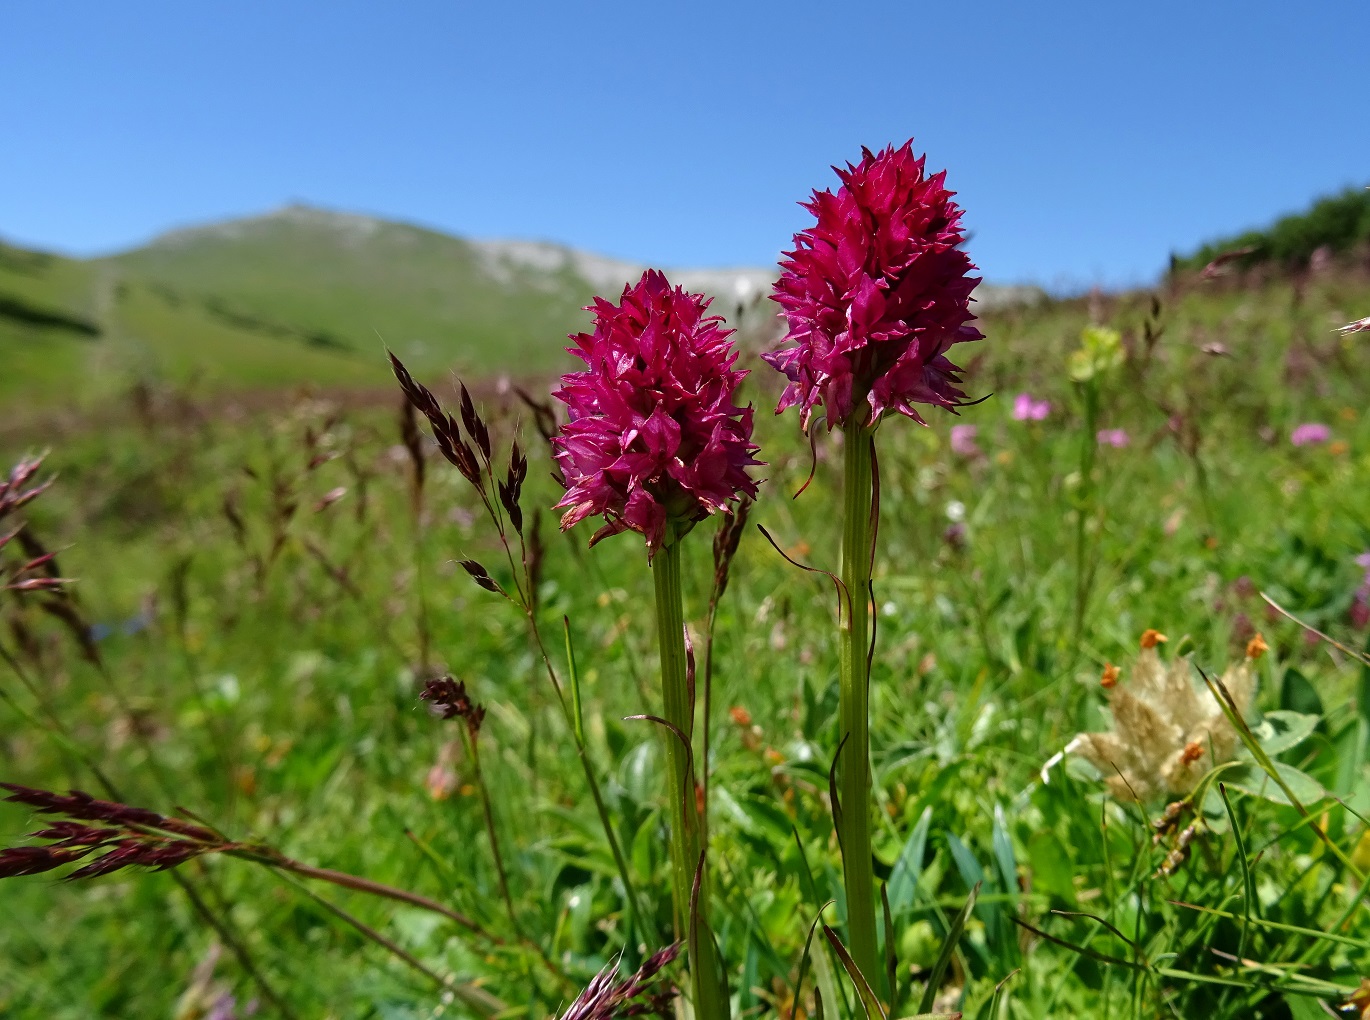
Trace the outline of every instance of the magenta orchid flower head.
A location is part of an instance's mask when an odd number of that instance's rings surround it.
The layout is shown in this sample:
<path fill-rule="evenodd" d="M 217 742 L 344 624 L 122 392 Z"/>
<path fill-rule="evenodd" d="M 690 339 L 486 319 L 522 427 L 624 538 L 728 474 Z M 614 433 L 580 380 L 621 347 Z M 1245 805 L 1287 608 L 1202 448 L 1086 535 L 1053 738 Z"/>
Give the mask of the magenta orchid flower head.
<path fill-rule="evenodd" d="M 665 542 L 668 522 L 681 531 L 742 497 L 756 495 L 757 485 L 746 469 L 761 464 L 754 457 L 752 409 L 734 405 L 733 392 L 747 372 L 733 368 L 737 355 L 721 317 L 705 315 L 710 299 L 672 287 L 662 272 L 649 269 L 635 285 L 626 286 L 617 305 L 601 297 L 585 309 L 595 314 L 593 331 L 572 336 L 576 346 L 567 350 L 585 362 L 586 370 L 566 374 L 554 395 L 568 406 L 570 419 L 554 440 L 555 454 L 568 489 L 557 508 L 565 511 L 561 524 L 563 531 L 590 516 L 603 516 L 606 522 L 591 542 L 628 529 L 644 534 L 650 557 Z"/>
<path fill-rule="evenodd" d="M 786 253 L 772 299 L 781 305 L 789 328 L 783 342 L 793 344 L 762 357 L 790 379 L 776 412 L 798 404 L 806 431 L 817 406 L 823 407 L 829 429 L 846 423 L 854 413 L 873 426 L 886 411 L 895 411 L 922 423 L 915 403 L 953 408 L 965 402 L 958 369 L 945 355 L 951 345 L 984 337 L 972 324 L 968 301 L 980 279 L 969 274 L 976 268 L 962 248 L 961 211 L 944 185 L 945 171 L 926 177 L 923 157 L 914 157 L 911 140 L 899 148 L 888 147 L 877 155 L 864 148 L 860 165 L 835 170 L 842 184 L 836 192 L 818 190 L 804 207 L 814 215 L 817 223 L 794 236 L 794 250 Z"/>

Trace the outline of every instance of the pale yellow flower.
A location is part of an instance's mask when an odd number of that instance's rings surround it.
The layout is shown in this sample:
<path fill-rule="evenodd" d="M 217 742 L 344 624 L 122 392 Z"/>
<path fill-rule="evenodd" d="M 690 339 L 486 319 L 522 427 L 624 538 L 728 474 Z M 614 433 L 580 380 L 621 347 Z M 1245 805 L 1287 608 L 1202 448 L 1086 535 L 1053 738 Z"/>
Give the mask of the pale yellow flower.
<path fill-rule="evenodd" d="M 1067 749 L 1083 756 L 1099 769 L 1114 796 L 1121 800 L 1150 800 L 1159 795 L 1184 795 L 1191 792 L 1202 776 L 1216 765 L 1234 760 L 1241 740 L 1211 692 L 1194 684 L 1189 659 L 1179 658 L 1166 666 L 1153 643 L 1142 648 L 1126 682 L 1108 689 L 1113 728 L 1108 732 L 1079 734 Z M 1253 659 L 1249 658 L 1227 669 L 1221 681 L 1230 693 L 1239 713 L 1244 716 L 1252 701 L 1255 687 Z"/>

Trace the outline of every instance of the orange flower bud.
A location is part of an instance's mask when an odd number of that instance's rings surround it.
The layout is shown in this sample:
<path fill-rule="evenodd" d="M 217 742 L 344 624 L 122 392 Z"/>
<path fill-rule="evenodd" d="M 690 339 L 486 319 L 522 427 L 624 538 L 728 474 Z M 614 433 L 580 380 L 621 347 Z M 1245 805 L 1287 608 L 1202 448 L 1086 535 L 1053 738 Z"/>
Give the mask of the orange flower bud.
<path fill-rule="evenodd" d="M 1268 649 L 1268 645 L 1262 635 L 1258 632 L 1247 642 L 1245 653 L 1247 658 L 1254 660 L 1259 659 Z"/>
<path fill-rule="evenodd" d="M 1112 689 L 1117 683 L 1121 672 L 1119 667 L 1111 663 L 1106 663 L 1100 681 L 1101 686 L 1107 689 Z"/>
<path fill-rule="evenodd" d="M 1168 638 L 1165 635 L 1154 629 L 1146 629 L 1142 635 L 1140 641 L 1140 647 L 1144 649 L 1154 648 L 1157 644 L 1167 642 Z"/>

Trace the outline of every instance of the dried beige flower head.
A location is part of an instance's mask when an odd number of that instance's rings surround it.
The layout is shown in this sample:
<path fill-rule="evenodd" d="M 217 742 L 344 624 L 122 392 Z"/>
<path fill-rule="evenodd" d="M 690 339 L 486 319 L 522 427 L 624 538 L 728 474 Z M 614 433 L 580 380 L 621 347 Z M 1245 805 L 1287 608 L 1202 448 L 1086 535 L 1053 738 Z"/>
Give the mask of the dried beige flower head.
<path fill-rule="evenodd" d="M 1234 759 L 1241 740 L 1210 691 L 1196 687 L 1188 658 L 1178 658 L 1167 666 L 1159 657 L 1156 641 L 1145 642 L 1126 681 L 1109 688 L 1109 705 L 1114 722 L 1111 732 L 1078 734 L 1066 750 L 1080 754 L 1102 772 L 1112 794 L 1120 800 L 1150 800 L 1161 794 L 1187 795 L 1209 769 Z M 1254 656 L 1228 668 L 1221 680 L 1243 716 L 1251 704 L 1255 686 Z"/>

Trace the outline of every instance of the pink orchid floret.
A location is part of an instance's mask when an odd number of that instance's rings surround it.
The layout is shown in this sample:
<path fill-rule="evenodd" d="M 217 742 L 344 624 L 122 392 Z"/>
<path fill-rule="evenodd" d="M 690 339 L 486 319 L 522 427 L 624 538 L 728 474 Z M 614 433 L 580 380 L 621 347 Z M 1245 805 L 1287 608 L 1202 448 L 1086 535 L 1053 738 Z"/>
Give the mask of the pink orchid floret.
<path fill-rule="evenodd" d="M 962 248 L 961 211 L 944 185 L 945 171 L 925 177 L 925 157 L 914 157 L 911 140 L 899 148 L 888 147 L 877 155 L 865 149 L 860 165 L 835 170 L 842 183 L 837 191 L 816 192 L 804 207 L 816 216 L 816 224 L 794 236 L 794 250 L 786 253 L 773 298 L 781 305 L 789 328 L 782 343 L 793 344 L 762 357 L 790 379 L 776 412 L 798 404 L 805 430 L 821 404 L 830 430 L 859 413 L 863 424 L 875 424 L 887 410 L 924 422 L 914 405 L 920 403 L 953 409 L 966 401 L 958 386 L 961 371 L 945 356 L 951 345 L 984 337 L 973 325 L 968 303 L 979 279 L 969 274 L 976 268 Z"/>
<path fill-rule="evenodd" d="M 1096 440 L 1099 445 L 1122 449 L 1130 445 L 1130 437 L 1126 430 L 1119 428 L 1099 430 L 1096 434 Z"/>
<path fill-rule="evenodd" d="M 650 556 L 664 543 L 668 522 L 682 531 L 713 512 L 730 510 L 730 503 L 758 491 L 746 468 L 759 465 L 752 441 L 752 409 L 735 406 L 732 395 L 746 372 L 733 367 L 738 357 L 721 317 L 705 315 L 710 299 L 672 287 L 662 272 L 649 269 L 635 285 L 626 286 L 618 305 L 600 297 L 586 309 L 595 313 L 594 331 L 573 336 L 576 346 L 567 349 L 586 363 L 587 369 L 565 375 L 555 396 L 567 405 L 571 418 L 553 442 L 568 491 L 557 507 L 565 511 L 560 527 L 564 530 L 591 516 L 603 516 L 606 522 L 591 542 L 628 529 L 645 535 Z"/>

